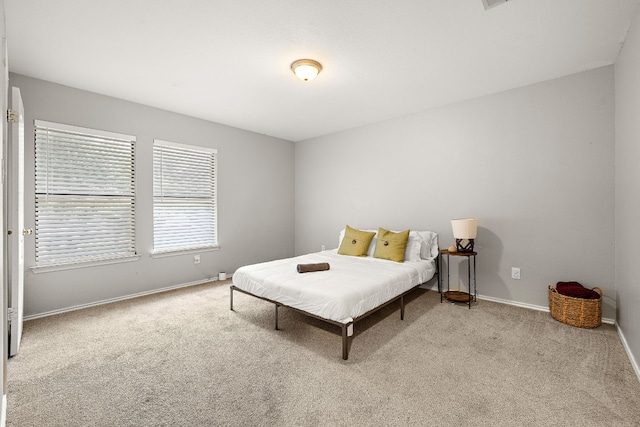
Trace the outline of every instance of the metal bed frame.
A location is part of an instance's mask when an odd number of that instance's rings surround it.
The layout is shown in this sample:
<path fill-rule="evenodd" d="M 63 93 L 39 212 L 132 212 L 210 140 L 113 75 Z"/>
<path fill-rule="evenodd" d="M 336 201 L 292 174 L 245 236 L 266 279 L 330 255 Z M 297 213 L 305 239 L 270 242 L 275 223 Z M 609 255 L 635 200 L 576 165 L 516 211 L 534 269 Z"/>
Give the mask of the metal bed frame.
<path fill-rule="evenodd" d="M 279 330 L 278 317 L 278 311 L 279 307 L 286 307 L 297 312 L 339 327 L 341 328 L 342 342 L 342 360 L 348 360 L 350 338 L 354 333 L 354 324 L 395 301 L 400 300 L 400 319 L 404 321 L 404 311 L 405 309 L 404 296 L 425 283 L 421 283 L 413 287 L 399 295 L 355 318 L 351 321 L 347 323 L 343 323 L 321 317 L 297 308 L 263 297 L 256 295 L 232 285 L 230 287 L 230 310 L 234 312 L 233 301 L 233 292 L 237 291 L 274 304 L 275 306 L 275 330 Z M 435 261 L 435 271 L 434 276 L 438 276 L 438 292 L 442 293 L 439 269 L 439 260 L 440 254 Z"/>

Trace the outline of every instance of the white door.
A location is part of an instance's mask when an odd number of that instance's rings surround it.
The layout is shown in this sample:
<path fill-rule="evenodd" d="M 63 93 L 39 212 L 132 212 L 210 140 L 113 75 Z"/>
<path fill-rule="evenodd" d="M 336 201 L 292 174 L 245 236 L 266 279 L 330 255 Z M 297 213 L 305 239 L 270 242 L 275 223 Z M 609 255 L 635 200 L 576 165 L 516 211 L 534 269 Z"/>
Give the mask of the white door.
<path fill-rule="evenodd" d="M 19 88 L 12 88 L 10 95 L 10 103 L 11 117 L 8 129 L 10 135 L 9 142 L 9 154 L 8 158 L 9 170 L 8 176 L 9 192 L 9 221 L 11 233 L 9 237 L 8 248 L 8 262 L 10 286 L 9 290 L 10 294 L 9 299 L 10 303 L 9 312 L 9 357 L 17 354 L 21 340 L 23 325 L 24 276 L 24 234 L 31 234 L 31 229 L 25 230 L 24 225 L 24 109 Z"/>

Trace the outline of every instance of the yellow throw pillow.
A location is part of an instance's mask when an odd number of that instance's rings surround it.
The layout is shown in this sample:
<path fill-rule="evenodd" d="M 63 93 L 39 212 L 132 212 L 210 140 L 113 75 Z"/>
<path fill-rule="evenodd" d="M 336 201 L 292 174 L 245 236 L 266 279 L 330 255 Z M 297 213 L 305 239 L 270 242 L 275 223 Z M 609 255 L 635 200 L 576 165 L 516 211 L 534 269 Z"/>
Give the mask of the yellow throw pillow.
<path fill-rule="evenodd" d="M 376 258 L 386 259 L 398 262 L 404 262 L 404 257 L 410 231 L 408 230 L 396 233 L 390 231 L 382 228 L 379 228 L 374 256 Z"/>
<path fill-rule="evenodd" d="M 338 250 L 338 254 L 356 256 L 366 256 L 371 241 L 375 234 L 375 232 L 368 232 L 355 229 L 352 228 L 347 225 L 345 230 L 345 234 Z"/>

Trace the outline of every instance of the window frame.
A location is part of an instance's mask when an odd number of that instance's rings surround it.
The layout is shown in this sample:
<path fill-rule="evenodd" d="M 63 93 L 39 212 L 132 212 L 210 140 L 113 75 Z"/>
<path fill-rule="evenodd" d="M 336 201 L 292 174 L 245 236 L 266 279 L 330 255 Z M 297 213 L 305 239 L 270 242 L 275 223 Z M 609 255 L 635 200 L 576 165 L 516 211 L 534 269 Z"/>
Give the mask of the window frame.
<path fill-rule="evenodd" d="M 136 149 L 136 137 L 131 135 L 40 120 L 34 120 L 34 219 L 35 225 L 34 264 L 30 269 L 35 273 L 80 268 L 88 266 L 134 261 L 140 258 L 137 243 L 137 214 Z M 39 248 L 45 251 L 47 246 L 44 242 L 41 248 L 38 239 L 40 233 L 55 232 L 55 227 L 47 227 L 42 225 L 41 221 L 46 221 L 47 215 L 39 214 L 39 209 L 46 207 L 40 199 L 45 199 L 50 196 L 58 198 L 63 205 L 65 200 L 100 199 L 109 200 L 120 199 L 124 205 L 129 205 L 123 217 L 128 221 L 124 228 L 129 236 L 122 245 L 122 250 L 110 253 L 106 252 L 92 256 L 84 256 L 80 255 L 48 259 L 44 254 L 39 262 Z M 45 189 L 41 188 L 38 180 L 43 178 L 39 173 L 38 162 L 40 158 L 38 137 L 40 132 L 45 133 L 49 130 L 59 135 L 68 134 L 80 144 L 85 137 L 85 146 L 80 148 L 90 149 L 91 139 L 95 143 L 97 139 L 104 143 L 110 140 L 119 142 L 125 153 L 130 150 L 130 159 L 125 163 L 131 167 L 120 170 L 127 176 L 128 184 L 128 190 L 120 195 L 115 191 L 91 192 L 81 193 L 71 184 L 67 183 L 68 187 L 52 191 L 49 187 L 49 178 L 51 171 L 48 158 L 50 154 L 48 144 L 45 153 Z M 108 227 L 100 232 L 109 234 Z M 64 170 L 62 165 L 58 165 L 58 170 Z M 99 239 L 89 241 L 99 244 Z M 104 159 L 113 161 L 115 156 Z M 75 251 L 81 253 L 80 249 L 76 246 Z M 100 220 L 100 215 L 96 212 L 96 218 Z M 115 144 L 113 150 L 119 149 Z M 81 202 L 74 206 L 81 206 Z"/>
<path fill-rule="evenodd" d="M 217 188 L 218 178 L 218 149 L 189 144 L 180 143 L 159 139 L 154 139 L 153 143 L 152 176 L 152 199 L 153 221 L 152 257 L 161 257 L 179 254 L 212 251 L 219 249 L 218 228 L 218 192 Z M 167 147 L 169 151 L 186 152 L 195 152 L 199 155 L 206 155 L 210 156 L 211 165 L 212 171 L 211 175 L 210 188 L 213 194 L 209 200 L 212 206 L 212 210 L 211 215 L 213 219 L 213 223 L 211 226 L 211 232 L 213 236 L 213 241 L 204 244 L 165 246 L 158 248 L 157 241 L 156 218 L 157 208 L 157 198 L 167 198 L 174 200 L 206 200 L 203 198 L 186 197 L 180 198 L 156 194 L 156 170 L 156 147 Z M 160 170 L 162 171 L 164 165 L 161 165 Z M 163 180 L 164 176 L 159 178 Z"/>

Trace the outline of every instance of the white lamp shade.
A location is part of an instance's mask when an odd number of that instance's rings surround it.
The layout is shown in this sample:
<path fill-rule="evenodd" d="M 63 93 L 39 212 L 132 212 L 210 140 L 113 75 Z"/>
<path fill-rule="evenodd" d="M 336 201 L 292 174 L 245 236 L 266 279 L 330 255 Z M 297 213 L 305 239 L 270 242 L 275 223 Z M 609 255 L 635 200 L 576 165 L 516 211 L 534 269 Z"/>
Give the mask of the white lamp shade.
<path fill-rule="evenodd" d="M 475 239 L 477 235 L 477 219 L 469 218 L 452 219 L 451 221 L 453 233 L 454 238 L 459 239 Z"/>

